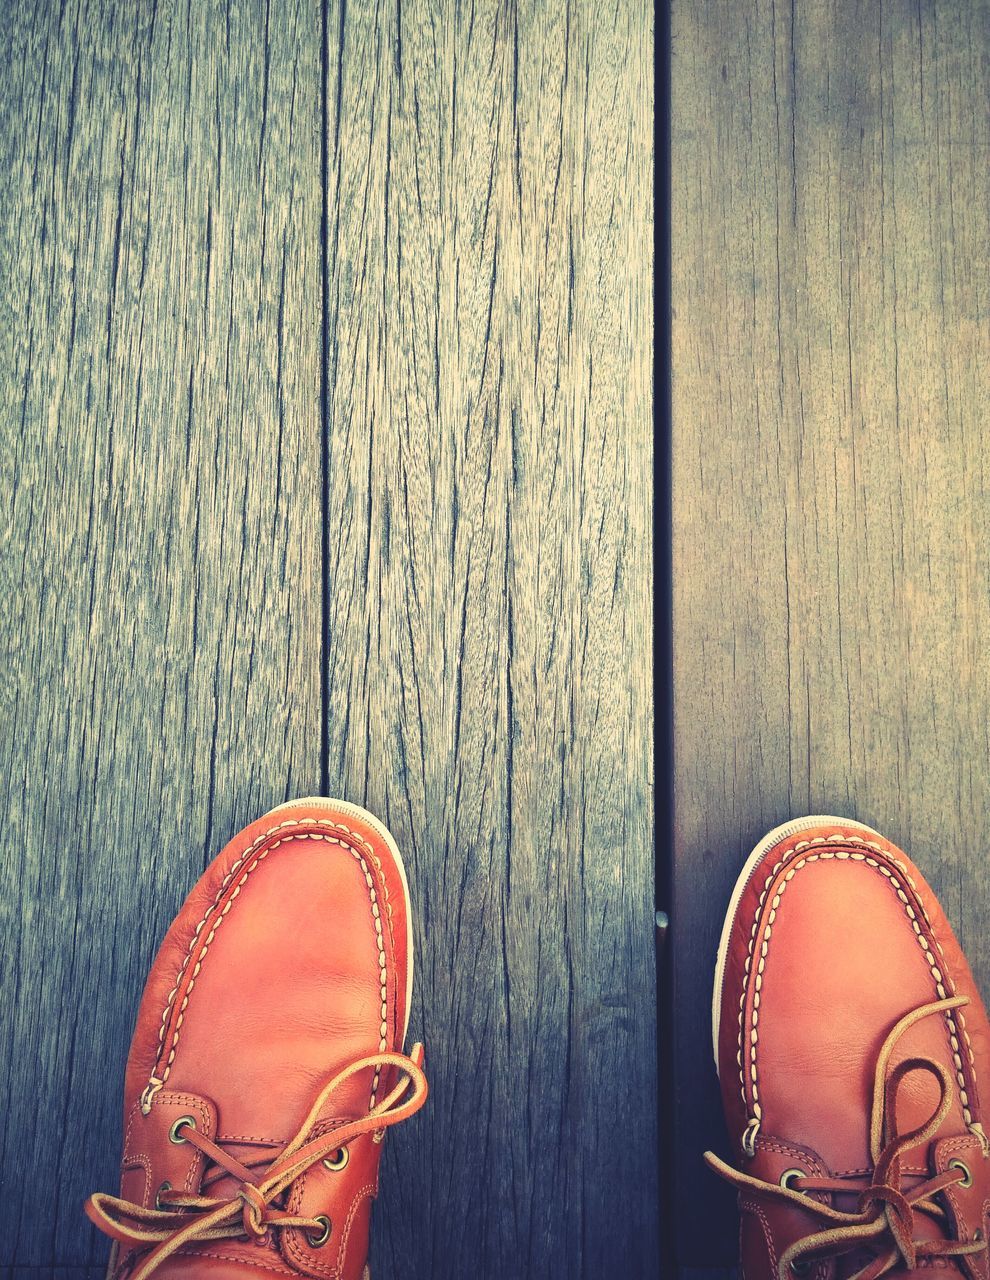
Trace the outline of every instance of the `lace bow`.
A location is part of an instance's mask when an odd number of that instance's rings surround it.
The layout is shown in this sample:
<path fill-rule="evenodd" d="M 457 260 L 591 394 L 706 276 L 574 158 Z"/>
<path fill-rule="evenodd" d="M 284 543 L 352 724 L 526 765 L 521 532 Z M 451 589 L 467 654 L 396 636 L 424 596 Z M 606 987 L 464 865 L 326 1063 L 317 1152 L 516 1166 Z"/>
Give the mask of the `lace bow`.
<path fill-rule="evenodd" d="M 931 1141 L 949 1114 L 954 1086 L 944 1065 L 926 1057 L 911 1057 L 889 1070 L 893 1048 L 905 1031 L 922 1019 L 969 1004 L 968 997 L 957 996 L 920 1006 L 902 1017 L 890 1031 L 878 1056 L 874 1077 L 870 1135 L 872 1175 L 868 1183 L 844 1178 L 826 1178 L 790 1171 L 774 1184 L 732 1168 L 712 1153 L 706 1151 L 704 1159 L 715 1172 L 738 1187 L 774 1197 L 820 1217 L 827 1226 L 795 1241 L 782 1253 L 778 1265 L 779 1280 L 788 1280 L 788 1270 L 800 1273 L 814 1262 L 864 1246 L 881 1251 L 850 1280 L 875 1280 L 898 1264 L 912 1271 L 921 1257 L 960 1257 L 984 1251 L 988 1245 L 981 1228 L 970 1242 L 955 1239 L 915 1240 L 915 1216 L 919 1211 L 936 1218 L 947 1232 L 950 1226 L 948 1211 L 934 1198 L 952 1184 L 970 1185 L 971 1173 L 961 1160 L 950 1161 L 947 1169 L 906 1189 L 902 1181 L 901 1158 L 908 1149 Z M 941 1098 L 925 1124 L 902 1135 L 896 1129 L 897 1092 L 907 1073 L 917 1070 L 929 1072 L 939 1084 Z M 813 1193 L 847 1193 L 860 1190 L 857 1211 L 846 1212 L 811 1198 Z M 990 1154 L 981 1125 L 973 1123 L 969 1130 L 979 1138 L 984 1159 Z"/>
<path fill-rule="evenodd" d="M 87 1215 L 100 1230 L 118 1242 L 130 1246 L 152 1245 L 151 1251 L 144 1256 L 130 1280 L 147 1280 L 166 1260 L 187 1245 L 232 1238 L 264 1239 L 270 1231 L 296 1228 L 306 1231 L 313 1247 L 328 1241 L 333 1225 L 325 1216 L 301 1216 L 276 1207 L 274 1203 L 309 1167 L 345 1152 L 348 1143 L 367 1132 L 383 1136 L 385 1129 L 413 1115 L 426 1101 L 428 1088 L 423 1069 L 423 1046 L 415 1044 L 410 1055 L 386 1052 L 356 1060 L 330 1080 L 317 1097 L 296 1135 L 262 1171 L 250 1168 L 187 1123 L 173 1140 L 187 1142 L 202 1152 L 222 1176 L 225 1171 L 240 1182 L 235 1195 L 222 1198 L 167 1189 L 160 1192 L 155 1209 L 103 1193 L 93 1194 L 84 1205 Z M 402 1076 L 388 1095 L 359 1119 L 343 1122 L 317 1138 L 307 1139 L 328 1099 L 345 1082 L 360 1071 L 396 1067 Z"/>

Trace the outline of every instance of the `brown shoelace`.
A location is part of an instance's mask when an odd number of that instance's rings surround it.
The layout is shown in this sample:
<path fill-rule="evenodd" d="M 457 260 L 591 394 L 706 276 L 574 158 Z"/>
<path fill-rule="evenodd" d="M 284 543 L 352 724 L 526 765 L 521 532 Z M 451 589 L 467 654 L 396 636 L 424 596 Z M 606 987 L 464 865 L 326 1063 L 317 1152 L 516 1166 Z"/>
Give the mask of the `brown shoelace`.
<path fill-rule="evenodd" d="M 215 1167 L 204 1186 L 228 1173 L 240 1182 L 236 1194 L 225 1199 L 169 1189 L 160 1193 L 158 1203 L 167 1207 L 150 1208 L 99 1192 L 87 1200 L 84 1211 L 99 1229 L 123 1245 L 153 1245 L 129 1280 L 145 1280 L 183 1246 L 224 1239 L 264 1239 L 270 1231 L 297 1227 L 307 1232 L 312 1243 L 324 1243 L 333 1228 L 328 1218 L 292 1214 L 272 1204 L 306 1170 L 321 1161 L 340 1156 L 349 1142 L 366 1133 L 379 1134 L 417 1112 L 427 1099 L 428 1087 L 422 1068 L 424 1048 L 417 1043 L 409 1054 L 383 1053 L 359 1059 L 337 1074 L 319 1094 L 296 1135 L 261 1172 L 241 1162 L 189 1124 L 182 1128 L 178 1139 L 198 1148 Z M 318 1137 L 306 1140 L 329 1097 L 347 1080 L 362 1070 L 395 1067 L 403 1074 L 391 1092 L 359 1119 L 343 1122 Z"/>
<path fill-rule="evenodd" d="M 901 1158 L 908 1149 L 929 1142 L 939 1130 L 951 1107 L 954 1086 L 947 1070 L 939 1062 L 923 1057 L 908 1058 L 888 1072 L 893 1047 L 904 1032 L 921 1019 L 968 1004 L 968 997 L 952 997 L 918 1007 L 901 1018 L 889 1033 L 878 1056 L 874 1078 L 870 1135 L 870 1154 L 873 1171 L 871 1180 L 818 1177 L 800 1174 L 773 1184 L 734 1169 L 709 1151 L 704 1158 L 714 1171 L 738 1187 L 786 1201 L 819 1216 L 827 1226 L 794 1242 L 778 1259 L 778 1280 L 787 1280 L 790 1268 L 799 1273 L 813 1262 L 861 1247 L 880 1250 L 873 1259 L 854 1274 L 851 1280 L 874 1280 L 899 1264 L 913 1271 L 919 1257 L 959 1257 L 984 1251 L 988 1244 L 981 1229 L 969 1243 L 950 1238 L 919 1241 L 914 1239 L 914 1215 L 920 1211 L 937 1219 L 946 1233 L 950 1227 L 949 1215 L 934 1197 L 953 1183 L 968 1183 L 969 1173 L 961 1161 L 952 1162 L 947 1170 L 920 1182 L 908 1190 L 902 1186 Z M 905 1134 L 897 1133 L 896 1108 L 898 1089 L 905 1076 L 914 1069 L 929 1072 L 940 1085 L 940 1102 L 924 1125 Z M 847 1193 L 859 1191 L 858 1211 L 846 1212 L 811 1198 L 812 1193 Z M 987 1138 L 977 1123 L 969 1128 L 979 1139 L 985 1157 L 988 1153 Z"/>

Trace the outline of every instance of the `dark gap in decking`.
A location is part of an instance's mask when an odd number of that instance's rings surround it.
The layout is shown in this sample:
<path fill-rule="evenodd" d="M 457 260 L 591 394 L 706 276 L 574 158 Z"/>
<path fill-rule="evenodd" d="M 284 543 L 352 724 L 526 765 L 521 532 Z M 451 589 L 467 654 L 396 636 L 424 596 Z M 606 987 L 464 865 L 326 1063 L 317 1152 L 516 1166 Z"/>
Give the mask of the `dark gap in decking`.
<path fill-rule="evenodd" d="M 672 608 L 672 443 L 671 272 L 670 5 L 660 5 L 658 9 L 659 28 L 654 74 L 655 145 L 654 150 L 654 207 L 657 219 L 655 250 L 653 312 L 657 329 L 654 347 L 654 608 L 655 668 L 654 672 L 655 794 L 654 824 L 657 925 L 657 989 L 658 1153 L 659 1239 L 662 1274 L 674 1275 L 673 1189 L 674 1185 L 674 999 L 669 959 L 672 932 L 673 840 L 673 664 Z"/>

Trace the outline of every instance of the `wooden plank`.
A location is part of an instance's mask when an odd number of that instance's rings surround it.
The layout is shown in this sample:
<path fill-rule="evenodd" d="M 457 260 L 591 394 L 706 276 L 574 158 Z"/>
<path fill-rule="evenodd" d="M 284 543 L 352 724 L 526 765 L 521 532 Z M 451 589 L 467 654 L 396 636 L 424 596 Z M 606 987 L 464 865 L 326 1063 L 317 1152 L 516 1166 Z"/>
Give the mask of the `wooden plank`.
<path fill-rule="evenodd" d="M 0 1269 L 0 1280 L 41 1280 L 42 1275 L 47 1280 L 104 1280 L 106 1272 L 105 1266 L 93 1267 L 60 1267 L 17 1267 Z"/>
<path fill-rule="evenodd" d="M 987 740 L 990 687 L 985 656 L 990 630 L 990 520 L 984 458 L 990 387 L 987 351 L 990 293 L 990 7 L 982 0 L 931 5 L 831 3 L 805 6 L 675 0 L 672 25 L 673 593 L 675 780 L 674 901 L 670 945 L 678 1013 L 676 1211 L 682 1263 L 724 1265 L 735 1259 L 731 1198 L 700 1165 L 704 1146 L 725 1147 L 707 1029 L 710 979 L 722 913 L 742 857 L 768 828 L 789 815 L 833 811 L 866 820 L 909 849 L 939 893 L 986 988 L 990 974 L 983 850 L 990 809 Z"/>
<path fill-rule="evenodd" d="M 0 1263 L 36 1267 L 99 1265 L 107 1250 L 80 1214 L 86 1193 L 116 1186 L 122 1070 L 147 966 L 173 913 L 209 857 L 245 820 L 288 795 L 318 789 L 320 725 L 320 165 L 320 16 L 314 3 L 191 5 L 110 6 L 71 0 L 63 5 L 5 4 L 0 77 L 2 184 L 0 365 L 7 447 L 0 451 L 6 517 L 0 566 L 3 581 L 0 783 L 7 835 L 1 854 L 5 945 L 0 950 L 0 1077 L 5 1083 Z"/>
<path fill-rule="evenodd" d="M 106 1266 L 90 1267 L 66 1267 L 36 1266 L 34 1267 L 17 1267 L 0 1269 L 0 1280 L 40 1280 L 42 1276 L 47 1280 L 105 1280 Z"/>
<path fill-rule="evenodd" d="M 656 1081 L 650 681 L 651 256 L 652 32 L 649 6 L 627 2 L 449 6 L 394 0 L 378 6 L 330 5 L 328 72 L 329 754 L 331 788 L 360 797 L 387 818 L 409 860 L 419 953 L 412 1031 L 426 1038 L 434 1098 L 427 1114 L 390 1137 L 371 1272 L 400 1277 L 653 1275 L 656 1268 Z"/>

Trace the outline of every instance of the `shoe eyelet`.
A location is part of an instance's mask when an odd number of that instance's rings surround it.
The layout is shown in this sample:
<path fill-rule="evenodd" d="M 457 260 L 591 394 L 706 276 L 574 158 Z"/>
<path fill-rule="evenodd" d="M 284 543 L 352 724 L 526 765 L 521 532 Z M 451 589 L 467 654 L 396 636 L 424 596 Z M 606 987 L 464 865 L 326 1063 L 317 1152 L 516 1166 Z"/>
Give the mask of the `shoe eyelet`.
<path fill-rule="evenodd" d="M 315 1221 L 324 1225 L 321 1232 L 306 1232 L 306 1238 L 311 1248 L 319 1248 L 325 1245 L 330 1238 L 332 1230 L 332 1224 L 330 1218 L 324 1215 L 316 1215 Z"/>
<path fill-rule="evenodd" d="M 807 1275 L 812 1269 L 814 1265 L 814 1260 L 809 1258 L 793 1259 L 789 1265 L 790 1269 L 794 1275 L 799 1277 Z"/>
<path fill-rule="evenodd" d="M 974 1233 L 973 1240 L 979 1243 L 983 1242 L 984 1238 L 984 1234 L 983 1230 L 978 1228 Z"/>
<path fill-rule="evenodd" d="M 155 1206 L 158 1211 L 167 1211 L 170 1206 L 163 1206 L 161 1202 L 161 1197 L 162 1193 L 172 1189 L 172 1184 L 168 1181 L 163 1181 L 159 1187 L 156 1195 Z"/>
<path fill-rule="evenodd" d="M 192 1116 L 187 1115 L 179 1118 L 174 1122 L 169 1131 L 169 1141 L 174 1144 L 182 1144 L 188 1140 L 181 1136 L 181 1130 L 188 1126 L 196 1129 L 196 1119 Z"/>
<path fill-rule="evenodd" d="M 800 1194 L 805 1194 L 790 1185 L 795 1178 L 803 1178 L 807 1176 L 805 1172 L 801 1169 L 795 1168 L 785 1170 L 780 1176 L 779 1185 L 783 1188 L 792 1190 Z"/>
<path fill-rule="evenodd" d="M 338 1149 L 333 1156 L 327 1158 L 322 1161 L 323 1164 L 329 1171 L 336 1172 L 342 1171 L 347 1165 L 349 1161 L 349 1148 L 345 1146 Z"/>
<path fill-rule="evenodd" d="M 953 1159 L 948 1162 L 948 1168 L 952 1168 L 959 1169 L 964 1175 L 959 1181 L 958 1185 L 963 1188 L 969 1188 L 972 1184 L 972 1174 L 966 1163 L 959 1159 Z"/>

